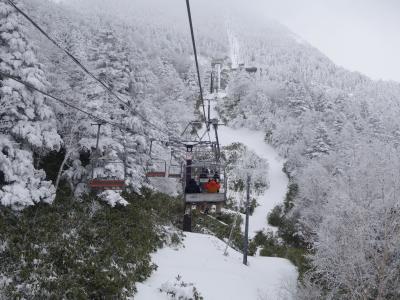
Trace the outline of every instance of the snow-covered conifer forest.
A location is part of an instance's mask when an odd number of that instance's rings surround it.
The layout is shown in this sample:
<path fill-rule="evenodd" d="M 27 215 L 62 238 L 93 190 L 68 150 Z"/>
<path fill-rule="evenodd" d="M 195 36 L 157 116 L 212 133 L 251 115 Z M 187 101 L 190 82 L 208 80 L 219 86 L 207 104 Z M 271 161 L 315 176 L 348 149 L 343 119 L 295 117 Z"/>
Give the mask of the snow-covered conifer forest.
<path fill-rule="evenodd" d="M 232 288 L 230 299 L 244 299 L 235 289 L 254 292 L 247 299 L 400 299 L 400 293 L 400 120 L 400 83 L 374 80 L 336 65 L 317 49 L 275 21 L 260 21 L 240 16 L 237 11 L 227 12 L 225 2 L 191 1 L 200 72 L 205 98 L 213 100 L 211 113 L 227 126 L 220 128 L 221 146 L 229 177 L 226 205 L 221 214 L 211 210 L 209 214 L 193 209 L 193 234 L 182 234 L 183 192 L 179 179 L 146 179 L 146 170 L 156 165 L 154 157 L 180 165 L 182 157 L 170 154 L 170 146 L 152 140 L 178 139 L 190 121 L 204 121 L 185 3 L 154 0 L 67 0 L 12 0 L 60 46 L 74 57 L 107 88 L 86 73 L 63 51 L 51 42 L 6 0 L 0 1 L 0 299 L 228 299 L 229 292 L 215 289 L 212 273 L 200 277 L 191 263 L 199 260 L 195 255 L 209 255 L 215 267 L 205 272 L 237 273 L 237 277 L 221 279 L 220 285 Z M 249 249 L 251 260 L 248 267 L 237 263 L 243 249 L 246 176 L 252 174 Z M 87 184 L 93 176 L 125 179 L 126 189 L 122 192 L 111 190 L 94 193 Z M 221 58 L 220 91 L 210 93 L 212 60 Z M 117 163 L 93 164 L 99 155 Z M 189 134 L 203 133 L 204 126 L 197 125 Z M 223 256 L 225 242 L 232 254 Z M 278 293 L 274 279 L 283 281 Z M 97 142 L 98 126 L 102 132 Z"/>

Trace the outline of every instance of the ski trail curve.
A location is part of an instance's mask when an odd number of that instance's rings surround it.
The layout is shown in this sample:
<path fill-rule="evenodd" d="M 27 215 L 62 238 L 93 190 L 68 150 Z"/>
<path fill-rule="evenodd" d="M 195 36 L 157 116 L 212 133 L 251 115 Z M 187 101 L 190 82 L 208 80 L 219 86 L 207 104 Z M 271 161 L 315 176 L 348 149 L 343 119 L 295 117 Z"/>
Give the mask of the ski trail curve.
<path fill-rule="evenodd" d="M 247 299 L 251 300 L 262 299 L 293 299 L 298 273 L 296 267 L 285 258 L 253 256 L 248 257 L 249 266 L 242 265 L 242 254 L 231 248 L 227 257 L 222 254 L 225 247 L 225 242 L 207 234 L 185 233 L 184 246 L 177 249 L 166 247 L 152 254 L 152 261 L 159 266 L 148 279 L 142 283 L 137 283 L 138 292 L 134 299 L 141 300 L 163 300 L 169 298 L 166 294 L 159 291 L 166 284 L 170 285 L 179 274 L 187 282 L 192 282 L 205 299 L 216 300 L 223 299 L 238 300 Z M 267 215 L 274 206 L 282 202 L 286 194 L 288 179 L 282 169 L 284 161 L 271 146 L 264 142 L 264 134 L 260 131 L 253 131 L 245 128 L 235 129 L 228 127 L 219 127 L 220 141 L 223 146 L 238 142 L 242 143 L 268 162 L 270 187 L 256 199 L 259 204 L 250 218 L 249 238 L 254 237 L 255 233 L 260 230 L 274 228 L 267 224 Z"/>
<path fill-rule="evenodd" d="M 269 177 L 270 187 L 261 195 L 257 199 L 258 205 L 249 220 L 249 237 L 252 239 L 257 231 L 268 229 L 273 231 L 277 229 L 269 225 L 267 221 L 267 215 L 276 205 L 281 204 L 284 200 L 286 195 L 288 183 L 288 178 L 283 171 L 283 167 L 284 161 L 273 148 L 264 141 L 264 133 L 260 131 L 255 131 L 244 128 L 235 129 L 223 126 L 219 128 L 221 145 L 226 146 L 232 143 L 239 142 L 245 145 L 259 156 L 267 161 L 269 165 L 268 175 Z"/>

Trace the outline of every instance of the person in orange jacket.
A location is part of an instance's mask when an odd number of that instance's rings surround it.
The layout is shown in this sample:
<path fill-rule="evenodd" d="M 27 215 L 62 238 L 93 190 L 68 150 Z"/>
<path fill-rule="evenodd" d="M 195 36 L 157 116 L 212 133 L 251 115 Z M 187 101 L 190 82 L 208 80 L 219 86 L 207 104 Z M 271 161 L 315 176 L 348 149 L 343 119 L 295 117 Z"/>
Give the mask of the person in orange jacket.
<path fill-rule="evenodd" d="M 208 193 L 218 193 L 220 188 L 220 184 L 214 179 L 210 179 L 208 183 L 205 184 L 205 188 Z"/>

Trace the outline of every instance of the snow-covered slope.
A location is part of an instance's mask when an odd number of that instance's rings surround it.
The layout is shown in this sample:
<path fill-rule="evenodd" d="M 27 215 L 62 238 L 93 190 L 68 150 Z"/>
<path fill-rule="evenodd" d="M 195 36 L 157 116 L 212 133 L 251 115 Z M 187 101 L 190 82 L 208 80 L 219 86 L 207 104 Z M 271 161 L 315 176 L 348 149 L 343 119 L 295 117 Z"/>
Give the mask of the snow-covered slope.
<path fill-rule="evenodd" d="M 274 231 L 277 229 L 269 225 L 267 221 L 267 215 L 275 206 L 282 203 L 286 195 L 288 184 L 288 177 L 283 171 L 284 160 L 275 150 L 275 149 L 265 142 L 265 133 L 245 128 L 234 128 L 227 126 L 221 126 L 219 129 L 219 140 L 222 146 L 226 146 L 235 143 L 242 143 L 250 150 L 254 151 L 258 156 L 267 161 L 269 168 L 268 173 L 270 186 L 263 194 L 257 197 L 257 202 L 258 204 L 249 220 L 249 238 L 253 238 L 256 232 L 266 229 Z M 219 101 L 227 95 L 224 93 L 220 93 L 216 96 L 219 100 L 211 102 L 212 108 L 212 118 L 219 118 L 215 108 Z"/>
<path fill-rule="evenodd" d="M 257 198 L 258 205 L 249 221 L 249 237 L 252 238 L 256 232 L 265 229 L 275 229 L 267 224 L 267 214 L 278 204 L 282 203 L 286 194 L 288 183 L 288 179 L 286 175 L 282 170 L 284 161 L 276 152 L 273 148 L 264 141 L 264 134 L 259 131 L 253 131 L 245 128 L 235 129 L 224 126 L 220 128 L 220 140 L 222 145 L 228 145 L 234 142 L 239 142 L 245 144 L 249 149 L 253 151 L 259 156 L 267 161 L 270 167 L 269 174 L 270 188 L 265 191 L 262 195 Z"/>
<path fill-rule="evenodd" d="M 152 261 L 159 266 L 157 270 L 146 282 L 138 284 L 138 293 L 135 299 L 168 299 L 167 295 L 159 290 L 163 286 L 173 287 L 176 277 L 180 276 L 184 282 L 191 282 L 205 299 L 292 299 L 291 294 L 295 289 L 297 277 L 296 268 L 286 259 L 267 257 L 249 257 L 249 266 L 243 266 L 242 261 L 242 254 L 230 248 L 228 256 L 224 256 L 225 243 L 213 236 L 190 233 L 186 233 L 182 248 L 177 249 L 167 248 L 162 249 L 153 255 Z M 256 231 L 273 228 L 267 224 L 267 215 L 273 207 L 282 202 L 286 193 L 288 182 L 287 176 L 282 171 L 283 161 L 271 146 L 264 141 L 264 134 L 259 131 L 254 131 L 244 128 L 235 129 L 225 126 L 220 128 L 220 141 L 223 146 L 236 142 L 242 143 L 262 158 L 268 161 L 270 167 L 269 174 L 270 188 L 256 200 L 259 204 L 250 218 L 249 238 L 253 237 Z"/>
<path fill-rule="evenodd" d="M 291 293 L 296 283 L 297 275 L 296 269 L 289 261 L 280 258 L 264 257 L 249 257 L 249 266 L 243 266 L 242 261 L 242 254 L 230 248 L 228 257 L 223 255 L 225 244 L 214 236 L 192 233 L 185 233 L 184 246 L 176 250 L 171 248 L 165 248 L 153 254 L 152 261 L 158 265 L 157 271 L 145 282 L 137 284 L 138 292 L 134 299 L 141 300 L 148 300 L 169 299 L 167 295 L 158 291 L 163 284 L 172 285 L 178 275 L 182 277 L 183 281 L 192 283 L 206 300 L 216 300 L 227 299 L 231 300 L 258 299 L 291 299 Z"/>

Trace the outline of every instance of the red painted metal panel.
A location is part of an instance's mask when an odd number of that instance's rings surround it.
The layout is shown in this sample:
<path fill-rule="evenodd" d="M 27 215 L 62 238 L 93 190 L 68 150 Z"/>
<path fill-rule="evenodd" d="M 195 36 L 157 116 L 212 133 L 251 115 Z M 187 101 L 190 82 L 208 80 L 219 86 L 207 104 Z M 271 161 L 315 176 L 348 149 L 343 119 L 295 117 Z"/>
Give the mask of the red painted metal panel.
<path fill-rule="evenodd" d="M 166 173 L 164 172 L 148 172 L 147 174 L 146 172 L 146 177 L 165 177 L 166 175 Z"/>
<path fill-rule="evenodd" d="M 125 183 L 124 180 L 108 180 L 94 179 L 89 182 L 89 186 L 93 189 L 105 189 L 103 190 L 110 189 L 122 189 L 125 187 Z"/>

